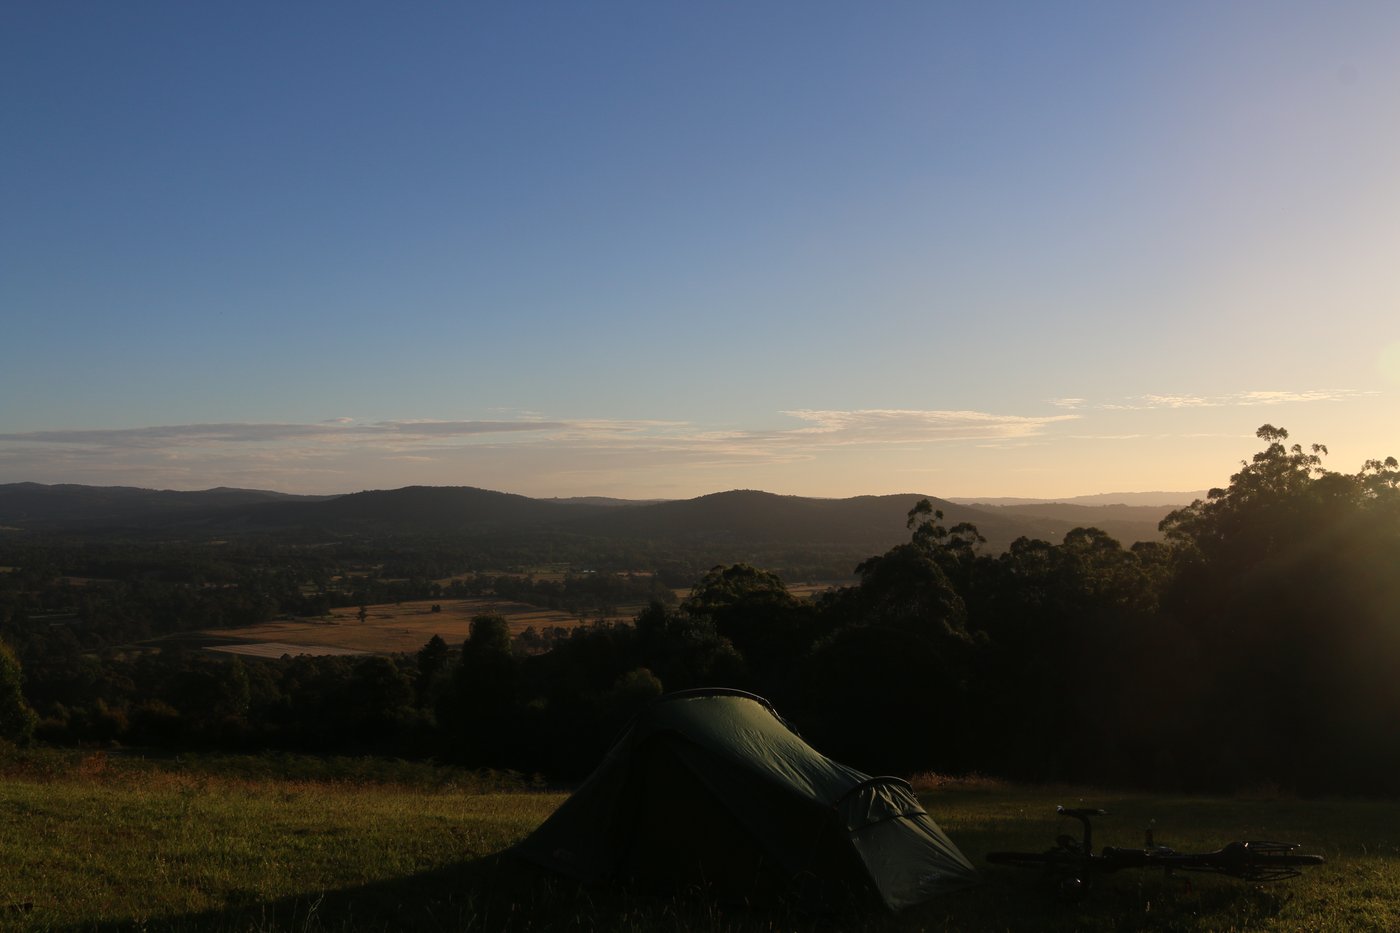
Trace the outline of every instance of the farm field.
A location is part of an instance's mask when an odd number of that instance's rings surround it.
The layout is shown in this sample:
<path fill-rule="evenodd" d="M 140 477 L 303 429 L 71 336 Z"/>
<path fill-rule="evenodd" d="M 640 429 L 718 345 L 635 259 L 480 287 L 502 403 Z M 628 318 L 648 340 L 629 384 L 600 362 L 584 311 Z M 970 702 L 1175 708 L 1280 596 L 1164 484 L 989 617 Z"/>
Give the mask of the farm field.
<path fill-rule="evenodd" d="M 565 797 L 560 793 L 479 792 L 466 781 L 358 782 L 281 777 L 250 778 L 98 755 L 60 765 L 7 765 L 0 795 L 0 930 L 142 929 L 147 930 L 666 930 L 1049 931 L 1174 930 L 1375 931 L 1400 929 L 1400 815 L 1392 801 L 1194 798 L 987 785 L 953 785 L 920 795 L 931 813 L 984 874 L 981 886 L 905 912 L 818 919 L 783 913 L 722 909 L 697 898 L 651 896 L 611 886 L 580 887 L 520 866 L 501 852 L 536 827 Z M 1128 873 L 1106 880 L 1081 905 L 1063 906 L 1048 898 L 1024 872 L 983 865 L 990 849 L 1043 847 L 1060 827 L 1052 812 L 1056 802 L 1106 806 L 1114 814 L 1102 821 L 1100 844 L 1136 844 L 1148 820 L 1155 820 L 1158 840 L 1182 847 L 1213 847 L 1229 839 L 1270 836 L 1296 840 L 1329 862 L 1299 878 L 1262 887 L 1204 875 L 1191 880 Z"/>
<path fill-rule="evenodd" d="M 452 644 L 460 644 L 469 634 L 471 619 L 479 614 L 496 613 L 506 617 L 515 636 L 532 626 L 538 630 L 550 627 L 570 628 L 580 624 L 578 617 L 567 612 L 492 598 L 432 600 L 370 605 L 364 622 L 359 621 L 359 607 L 336 608 L 324 619 L 281 620 L 243 628 L 206 630 L 200 634 L 219 640 L 232 639 L 232 644 L 212 644 L 210 649 L 277 658 L 288 652 L 288 646 L 308 648 L 308 653 L 336 653 L 355 652 L 381 654 L 417 652 L 435 634 Z M 430 611 L 433 604 L 441 605 L 441 612 Z"/>
<path fill-rule="evenodd" d="M 325 618 L 282 619 L 244 628 L 210 629 L 199 632 L 208 651 L 274 659 L 289 655 L 385 654 L 417 652 L 435 633 L 451 644 L 459 644 L 468 637 L 473 616 L 494 612 L 506 618 L 514 636 L 533 626 L 537 631 L 552 627 L 571 628 L 584 623 L 574 613 L 491 597 L 411 601 L 369 605 L 365 621 L 359 621 L 359 607 L 334 608 Z M 788 591 L 800 599 L 810 598 L 833 587 L 828 583 L 801 583 L 790 586 Z M 631 621 L 643 606 L 622 606 L 609 621 Z M 680 600 L 689 595 L 688 588 L 676 591 Z M 441 607 L 441 612 L 431 612 L 434 603 Z M 536 575 L 542 580 L 550 576 L 544 573 Z"/>

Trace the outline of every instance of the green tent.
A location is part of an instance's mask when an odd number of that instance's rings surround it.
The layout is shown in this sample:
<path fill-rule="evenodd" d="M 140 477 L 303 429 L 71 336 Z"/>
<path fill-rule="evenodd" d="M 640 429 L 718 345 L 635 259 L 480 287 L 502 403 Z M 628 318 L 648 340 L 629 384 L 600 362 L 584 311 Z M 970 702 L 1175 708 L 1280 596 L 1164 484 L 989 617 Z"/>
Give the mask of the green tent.
<path fill-rule="evenodd" d="M 763 698 L 733 690 L 696 690 L 667 695 L 653 702 L 636 717 L 588 780 L 544 823 L 515 849 L 519 856 L 582 881 L 621 877 L 665 889 L 700 888 L 723 900 L 761 903 L 788 896 L 819 910 L 872 900 L 897 910 L 977 882 L 974 868 L 921 806 L 907 783 L 897 778 L 869 776 L 824 757 L 804 742 Z"/>

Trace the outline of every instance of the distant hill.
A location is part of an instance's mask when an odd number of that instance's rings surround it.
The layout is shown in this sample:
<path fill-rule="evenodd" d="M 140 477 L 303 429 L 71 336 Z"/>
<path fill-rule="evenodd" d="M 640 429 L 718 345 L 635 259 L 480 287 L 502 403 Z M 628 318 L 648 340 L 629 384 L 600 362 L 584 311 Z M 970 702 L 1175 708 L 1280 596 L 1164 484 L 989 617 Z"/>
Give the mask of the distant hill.
<path fill-rule="evenodd" d="M 691 541 L 779 544 L 859 544 L 880 550 L 907 538 L 907 513 L 918 500 L 928 497 L 935 508 L 944 512 L 947 526 L 966 520 L 977 524 L 982 534 L 1001 549 L 1025 531 L 1025 524 L 988 510 L 976 509 L 916 493 L 834 499 L 803 498 L 749 490 L 737 490 L 592 516 L 586 521 L 591 532 L 612 537 L 651 538 L 674 536 Z"/>
<path fill-rule="evenodd" d="M 980 503 L 972 507 L 981 512 L 998 515 L 1015 525 L 1037 529 L 1037 533 L 1029 536 L 1058 541 L 1064 531 L 1077 527 L 1097 527 L 1126 545 L 1137 541 L 1153 541 L 1162 538 L 1157 529 L 1159 522 L 1179 506 L 1161 505 L 1124 505 L 1120 504 L 1084 505 L 1059 502 L 1044 502 L 1012 505 L 992 505 Z"/>
<path fill-rule="evenodd" d="M 459 532 L 480 533 L 538 527 L 581 513 L 608 508 L 604 506 L 574 505 L 470 487 L 434 487 L 414 486 L 391 490 L 368 491 L 317 501 L 304 500 L 261 503 L 246 513 L 251 524 L 267 527 L 315 527 L 340 532 L 368 531 L 402 533 L 424 532 L 436 534 Z"/>
<path fill-rule="evenodd" d="M 635 500 L 606 497 L 592 496 L 588 497 L 553 497 L 544 501 L 555 503 L 571 505 L 626 506 L 651 505 L 672 500 L 657 499 L 645 500 Z"/>
<path fill-rule="evenodd" d="M 969 505 L 1012 506 L 1051 504 L 1066 504 L 1086 506 L 1099 506 L 1120 505 L 1154 507 L 1163 506 L 1178 507 L 1188 505 L 1197 499 L 1203 499 L 1208 495 L 1206 490 L 1195 491 L 1118 493 L 1107 493 L 1058 498 L 990 497 L 973 498 L 955 497 L 948 501 Z"/>
<path fill-rule="evenodd" d="M 0 526 L 35 530 L 96 532 L 209 523 L 234 518 L 245 510 L 269 503 L 328 501 L 329 496 L 297 496 L 275 492 L 222 487 L 201 491 L 154 490 L 132 487 L 100 487 L 68 484 L 49 485 L 26 483 L 0 484 Z"/>
<path fill-rule="evenodd" d="M 906 515 L 924 497 L 944 513 L 944 525 L 974 522 L 995 554 L 1022 535 L 1057 542 L 1074 526 L 1095 526 L 1124 543 L 1158 539 L 1157 525 L 1170 506 L 1041 504 L 965 504 L 914 493 L 832 499 L 786 496 L 751 490 L 733 490 L 685 500 L 644 502 L 610 499 L 539 499 L 471 487 L 409 487 L 336 496 L 298 496 L 254 490 L 216 489 L 194 492 L 22 483 L 0 485 L 0 527 L 11 535 L 27 532 L 190 539 L 270 534 L 310 541 L 332 538 L 432 536 L 468 540 L 474 552 L 488 555 L 508 550 L 515 561 L 557 560 L 563 555 L 595 552 L 641 556 L 686 555 L 688 560 L 721 562 L 750 561 L 775 565 L 825 565 L 846 568 L 907 538 Z"/>

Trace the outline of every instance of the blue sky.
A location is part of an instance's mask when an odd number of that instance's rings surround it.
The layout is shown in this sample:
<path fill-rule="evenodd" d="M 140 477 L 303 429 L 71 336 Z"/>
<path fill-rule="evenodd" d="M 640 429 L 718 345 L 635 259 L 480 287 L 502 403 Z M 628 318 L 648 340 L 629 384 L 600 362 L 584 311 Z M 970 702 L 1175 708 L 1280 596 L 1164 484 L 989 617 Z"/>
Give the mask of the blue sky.
<path fill-rule="evenodd" d="M 532 495 L 690 496 L 738 486 L 822 497 L 882 493 L 1051 496 L 1223 485 L 1265 421 L 1330 448 L 1329 467 L 1354 472 L 1366 458 L 1400 453 L 1400 5 L 1389 3 L 828 3 L 133 4 L 43 2 L 0 6 L 0 479 L 192 488 L 229 485 L 324 493 L 423 484 L 481 486 Z"/>

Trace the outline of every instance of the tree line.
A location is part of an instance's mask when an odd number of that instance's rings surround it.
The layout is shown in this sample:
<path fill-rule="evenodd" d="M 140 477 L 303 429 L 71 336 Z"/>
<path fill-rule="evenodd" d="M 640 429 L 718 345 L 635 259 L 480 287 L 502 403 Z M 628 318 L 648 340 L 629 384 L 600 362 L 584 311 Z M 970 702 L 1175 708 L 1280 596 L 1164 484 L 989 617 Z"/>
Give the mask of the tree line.
<path fill-rule="evenodd" d="M 629 623 L 602 623 L 535 636 L 527 652 L 500 616 L 479 616 L 460 646 L 436 638 L 412 656 L 242 662 L 181 649 L 121 654 L 34 637 L 0 659 L 0 706 L 22 663 L 30 730 L 52 741 L 110 741 L 179 747 L 274 748 L 419 756 L 575 779 L 587 773 L 638 706 L 665 691 L 720 684 L 765 694 L 818 749 L 871 772 L 984 772 L 1030 781 L 1088 781 L 1177 790 L 1230 790 L 1265 784 L 1307 793 L 1400 791 L 1400 471 L 1395 458 L 1368 461 L 1355 475 L 1325 469 L 1325 448 L 1287 444 L 1288 432 L 1265 424 L 1257 433 L 1265 445 L 1219 489 L 1164 519 L 1164 542 L 1126 547 L 1096 528 L 1077 528 L 1057 544 L 1022 537 L 1001 554 L 987 553 L 975 525 L 946 526 L 927 500 L 912 504 L 906 540 L 858 565 L 853 583 L 808 600 L 795 598 L 775 574 L 744 563 L 717 566 L 699 578 L 679 605 L 656 600 Z"/>

